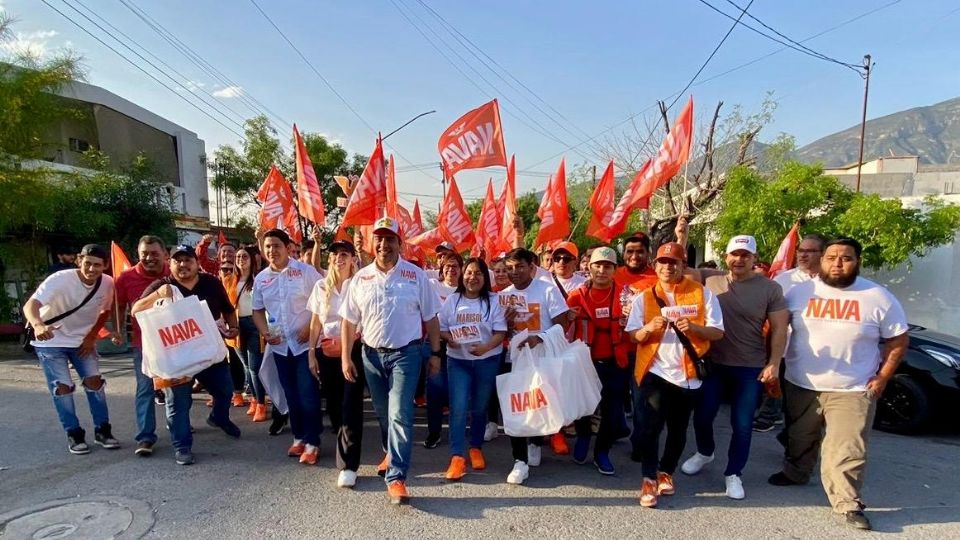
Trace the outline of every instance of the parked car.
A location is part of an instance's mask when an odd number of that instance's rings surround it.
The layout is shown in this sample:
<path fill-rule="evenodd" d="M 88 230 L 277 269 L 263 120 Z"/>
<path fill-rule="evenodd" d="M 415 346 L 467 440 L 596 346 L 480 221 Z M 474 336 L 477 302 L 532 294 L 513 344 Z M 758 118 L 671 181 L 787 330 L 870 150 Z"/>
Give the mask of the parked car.
<path fill-rule="evenodd" d="M 933 331 L 921 326 L 910 325 L 909 333 L 910 341 L 909 348 L 895 375 L 888 384 L 878 403 L 874 426 L 880 430 L 902 434 L 914 434 L 929 426 L 931 421 L 939 415 L 951 421 L 957 421 L 954 412 L 960 404 L 960 338 Z"/>

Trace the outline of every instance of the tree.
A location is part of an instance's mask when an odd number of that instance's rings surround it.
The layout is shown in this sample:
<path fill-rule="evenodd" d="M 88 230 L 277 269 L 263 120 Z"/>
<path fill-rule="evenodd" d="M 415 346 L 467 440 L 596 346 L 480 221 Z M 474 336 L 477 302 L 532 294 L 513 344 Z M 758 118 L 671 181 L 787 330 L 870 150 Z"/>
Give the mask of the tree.
<path fill-rule="evenodd" d="M 848 236 L 863 243 L 863 266 L 874 269 L 889 268 L 908 261 L 910 257 L 923 257 L 931 248 L 952 242 L 960 226 L 960 207 L 944 203 L 940 198 L 926 198 L 923 210 L 904 208 L 900 200 L 853 192 L 834 177 L 824 175 L 821 167 L 787 160 L 777 171 L 765 173 L 744 167 L 738 167 L 729 172 L 721 200 L 722 209 L 712 224 L 712 229 L 720 245 L 736 234 L 751 234 L 757 238 L 760 259 L 770 261 L 775 254 L 782 239 L 795 222 L 801 222 L 801 233 L 818 233 L 830 237 Z"/>

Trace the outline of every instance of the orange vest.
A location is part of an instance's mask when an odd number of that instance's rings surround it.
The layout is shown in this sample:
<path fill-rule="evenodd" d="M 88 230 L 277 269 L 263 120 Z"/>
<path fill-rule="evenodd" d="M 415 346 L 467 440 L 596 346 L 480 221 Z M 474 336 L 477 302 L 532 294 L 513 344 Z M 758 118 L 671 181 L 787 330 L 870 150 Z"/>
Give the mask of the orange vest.
<path fill-rule="evenodd" d="M 674 291 L 676 305 L 698 305 L 697 315 L 689 320 L 694 323 L 701 326 L 705 325 L 705 306 L 703 286 L 685 277 L 678 283 Z M 644 343 L 638 344 L 637 349 L 634 377 L 639 384 L 654 362 L 660 344 L 663 338 L 664 332 L 658 332 L 651 335 Z M 661 309 L 651 293 L 651 289 L 646 289 L 643 296 L 644 321 L 650 321 L 656 317 L 661 316 Z M 709 350 L 710 342 L 690 332 L 687 336 L 700 358 Z M 696 377 L 696 371 L 692 360 L 684 350 L 683 359 L 684 369 L 688 380 Z M 653 289 L 662 300 L 667 301 L 667 296 L 659 280 Z"/>

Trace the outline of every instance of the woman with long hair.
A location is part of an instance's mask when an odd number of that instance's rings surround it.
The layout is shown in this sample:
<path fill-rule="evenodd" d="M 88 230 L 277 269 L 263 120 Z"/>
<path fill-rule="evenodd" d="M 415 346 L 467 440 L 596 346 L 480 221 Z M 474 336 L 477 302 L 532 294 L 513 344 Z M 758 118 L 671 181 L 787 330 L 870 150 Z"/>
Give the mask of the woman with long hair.
<path fill-rule="evenodd" d="M 441 366 L 439 371 L 431 374 L 425 365 L 421 372 L 426 373 L 426 400 L 428 433 L 423 445 L 429 449 L 435 448 L 439 445 L 443 421 L 443 408 L 447 405 L 449 400 L 447 384 L 447 365 L 444 344 L 441 348 Z M 461 280 L 463 265 L 463 258 L 458 252 L 448 252 L 442 259 L 439 271 L 440 280 L 430 280 L 442 303 L 457 290 Z M 424 343 L 423 354 L 425 363 L 430 356 L 429 343 Z"/>
<path fill-rule="evenodd" d="M 329 246 L 329 267 L 326 277 L 315 285 L 308 302 L 308 309 L 313 313 L 310 324 L 310 347 L 308 351 L 308 361 L 311 372 L 319 380 L 332 428 L 339 433 L 336 456 L 337 466 L 340 471 L 337 481 L 338 487 L 352 488 L 355 484 L 360 461 L 361 443 L 363 424 L 364 373 L 359 339 L 351 352 L 351 358 L 356 369 L 357 381 L 352 383 L 345 380 L 341 367 L 341 318 L 338 313 L 341 304 L 347 293 L 351 279 L 358 269 L 355 248 L 350 242 L 336 241 Z"/>
<path fill-rule="evenodd" d="M 239 319 L 239 334 L 235 343 L 231 344 L 236 351 L 245 369 L 247 386 L 253 394 L 247 414 L 253 417 L 253 422 L 265 422 L 268 418 L 265 389 L 258 375 L 263 359 L 263 355 L 259 333 L 253 322 L 252 313 L 252 296 L 254 279 L 263 267 L 263 262 L 259 249 L 254 246 L 242 246 L 236 253 L 235 270 L 232 275 L 224 275 L 224 284 L 230 299 L 237 310 Z"/>
<path fill-rule="evenodd" d="M 462 277 L 455 292 L 445 302 L 439 314 L 441 335 L 447 344 L 447 363 L 450 409 L 450 441 L 451 461 L 446 474 L 448 480 L 460 480 L 466 472 L 466 422 L 469 412 L 470 422 L 469 458 L 472 470 L 485 469 L 485 459 L 482 452 L 489 400 L 493 395 L 507 329 L 505 313 L 491 287 L 488 268 L 481 258 L 471 258 L 466 263 Z"/>

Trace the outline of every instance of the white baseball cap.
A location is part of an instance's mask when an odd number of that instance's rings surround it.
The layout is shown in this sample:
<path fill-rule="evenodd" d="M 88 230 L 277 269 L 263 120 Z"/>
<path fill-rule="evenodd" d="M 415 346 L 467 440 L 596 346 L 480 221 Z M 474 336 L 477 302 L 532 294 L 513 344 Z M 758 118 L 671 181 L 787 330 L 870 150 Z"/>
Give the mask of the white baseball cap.
<path fill-rule="evenodd" d="M 601 262 L 607 262 L 616 266 L 617 262 L 617 254 L 612 248 L 605 246 L 594 248 L 591 254 L 590 260 L 590 264 Z"/>
<path fill-rule="evenodd" d="M 731 238 L 728 243 L 726 248 L 725 253 L 729 254 L 739 250 L 745 250 L 752 254 L 757 254 L 757 244 L 755 238 L 749 235 L 738 235 Z"/>
<path fill-rule="evenodd" d="M 399 237 L 400 235 L 400 230 L 399 223 L 394 219 L 386 216 L 379 219 L 375 222 L 373 232 L 374 234 L 391 233 Z"/>

